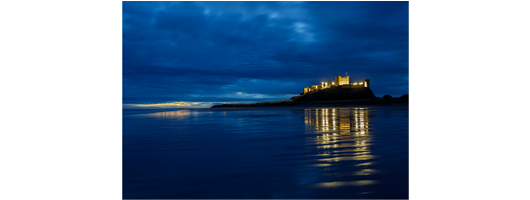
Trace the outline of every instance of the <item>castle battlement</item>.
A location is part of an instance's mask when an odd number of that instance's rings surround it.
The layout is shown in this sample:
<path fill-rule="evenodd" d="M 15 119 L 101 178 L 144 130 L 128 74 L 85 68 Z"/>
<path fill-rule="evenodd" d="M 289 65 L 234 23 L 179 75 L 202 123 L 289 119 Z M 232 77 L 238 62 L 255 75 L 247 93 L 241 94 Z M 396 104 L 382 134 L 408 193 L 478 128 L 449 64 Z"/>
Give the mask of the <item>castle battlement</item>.
<path fill-rule="evenodd" d="M 364 88 L 362 87 L 370 88 L 370 84 L 369 79 L 365 79 L 362 81 L 358 81 L 350 83 L 349 78 L 349 76 L 341 77 L 343 76 L 337 76 L 336 78 L 335 76 L 335 81 L 329 82 L 321 82 L 321 85 L 312 85 L 314 86 L 304 88 L 304 90 L 303 94 L 314 91 L 330 88 L 335 87 L 339 87 L 344 89 L 349 88 L 347 89 L 354 88 Z"/>

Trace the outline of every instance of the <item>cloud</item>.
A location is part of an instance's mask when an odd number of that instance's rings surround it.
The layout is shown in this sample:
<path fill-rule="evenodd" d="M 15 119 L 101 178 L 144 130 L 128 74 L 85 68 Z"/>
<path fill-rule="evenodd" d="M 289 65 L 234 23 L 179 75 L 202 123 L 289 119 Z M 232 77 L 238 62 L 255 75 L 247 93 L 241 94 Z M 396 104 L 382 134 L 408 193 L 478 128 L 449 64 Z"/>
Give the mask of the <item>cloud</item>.
<path fill-rule="evenodd" d="M 165 103 L 147 104 L 127 104 L 131 106 L 142 107 L 188 107 L 192 105 L 190 103 L 182 102 L 174 102 L 172 103 Z"/>
<path fill-rule="evenodd" d="M 123 104 L 150 104 L 184 102 L 207 102 L 270 101 L 289 99 L 285 96 L 299 94 L 303 88 L 348 72 L 350 79 L 371 79 L 374 93 L 408 93 L 408 2 L 123 2 Z"/>
<path fill-rule="evenodd" d="M 123 104 L 124 109 L 125 108 L 205 108 L 210 107 L 217 103 L 218 102 L 173 102 L 171 103 L 162 103 L 142 104 Z"/>

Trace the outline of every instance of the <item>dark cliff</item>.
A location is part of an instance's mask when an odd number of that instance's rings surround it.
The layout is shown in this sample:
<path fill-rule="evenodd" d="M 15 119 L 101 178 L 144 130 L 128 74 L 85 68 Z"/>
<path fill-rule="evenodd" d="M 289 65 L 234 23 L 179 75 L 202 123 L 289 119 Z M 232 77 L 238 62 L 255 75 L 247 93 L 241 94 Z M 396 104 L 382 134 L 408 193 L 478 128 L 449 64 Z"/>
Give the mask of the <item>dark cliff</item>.
<path fill-rule="evenodd" d="M 376 98 L 376 97 L 370 88 L 363 87 L 359 88 L 347 88 L 333 87 L 331 88 L 314 91 L 299 95 L 299 96 L 292 97 L 289 101 L 298 102 L 302 103 L 303 102 L 321 101 L 340 100 L 354 100 L 359 99 Z"/>

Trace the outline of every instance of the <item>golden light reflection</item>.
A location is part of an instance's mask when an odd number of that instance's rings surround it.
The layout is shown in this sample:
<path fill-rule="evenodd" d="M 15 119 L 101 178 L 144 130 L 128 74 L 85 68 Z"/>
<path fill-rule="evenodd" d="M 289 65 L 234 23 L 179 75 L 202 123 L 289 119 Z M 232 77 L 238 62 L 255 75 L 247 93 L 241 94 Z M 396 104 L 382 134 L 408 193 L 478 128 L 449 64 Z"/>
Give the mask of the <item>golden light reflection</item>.
<path fill-rule="evenodd" d="M 305 109 L 305 119 L 306 129 L 312 133 L 316 132 L 315 147 L 320 152 L 315 156 L 315 160 L 318 164 L 326 164 L 331 167 L 342 162 L 353 163 L 352 168 L 354 172 L 349 173 L 349 175 L 369 175 L 375 172 L 375 170 L 366 168 L 371 166 L 374 158 L 370 150 L 371 143 L 369 109 L 365 108 L 321 108 L 319 109 Z M 347 185 L 352 185 L 361 184 L 358 182 L 333 182 L 329 183 L 320 183 L 318 187 L 337 187 Z"/>
<path fill-rule="evenodd" d="M 361 180 L 357 181 L 345 181 L 327 182 L 315 184 L 316 187 L 325 188 L 339 187 L 348 186 L 358 186 L 369 185 L 377 183 L 376 181 L 372 180 Z"/>
<path fill-rule="evenodd" d="M 379 173 L 379 171 L 374 169 L 362 169 L 352 172 L 346 172 L 332 173 L 328 173 L 324 175 L 337 177 L 354 176 L 364 176 L 371 175 L 377 173 Z"/>
<path fill-rule="evenodd" d="M 311 167 L 328 167 L 332 165 L 328 163 L 323 163 L 321 164 L 315 164 L 309 166 Z"/>
<path fill-rule="evenodd" d="M 358 166 L 366 166 L 373 165 L 373 163 L 371 162 L 365 162 L 367 163 L 362 163 L 355 165 Z"/>
<path fill-rule="evenodd" d="M 152 117 L 154 117 L 166 119 L 182 119 L 190 116 L 190 110 L 179 110 L 177 111 L 172 111 L 160 112 L 144 114 L 141 115 L 146 115 Z M 196 115 L 197 113 L 196 114 L 194 110 L 193 114 Z"/>
<path fill-rule="evenodd" d="M 356 175 L 361 176 L 365 175 L 369 175 L 373 174 L 377 172 L 377 170 L 371 169 L 362 169 L 357 171 L 353 174 Z"/>
<path fill-rule="evenodd" d="M 325 109 L 305 109 L 305 123 L 308 129 L 314 130 L 319 134 L 317 137 L 317 144 L 323 144 L 319 147 L 324 147 L 324 145 L 335 144 L 335 143 L 343 146 L 366 147 L 369 140 L 370 124 L 368 117 L 368 110 L 363 108 L 356 108 L 352 109 L 346 108 L 332 108 L 328 109 L 324 108 Z M 341 143 L 345 141 L 353 141 L 356 143 Z"/>

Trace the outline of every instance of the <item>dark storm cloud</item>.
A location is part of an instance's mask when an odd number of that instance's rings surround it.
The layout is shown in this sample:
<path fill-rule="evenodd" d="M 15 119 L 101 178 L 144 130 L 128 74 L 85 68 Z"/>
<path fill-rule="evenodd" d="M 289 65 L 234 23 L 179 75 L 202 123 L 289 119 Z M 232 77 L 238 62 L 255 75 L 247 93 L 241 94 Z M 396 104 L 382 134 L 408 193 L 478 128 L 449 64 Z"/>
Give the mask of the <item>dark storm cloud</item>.
<path fill-rule="evenodd" d="M 351 80 L 371 79 L 373 92 L 380 97 L 384 94 L 399 95 L 408 93 L 408 2 L 123 2 L 123 99 L 125 104 L 160 103 L 187 101 L 194 102 L 261 101 L 286 99 L 301 92 L 303 88 L 348 72 Z"/>

